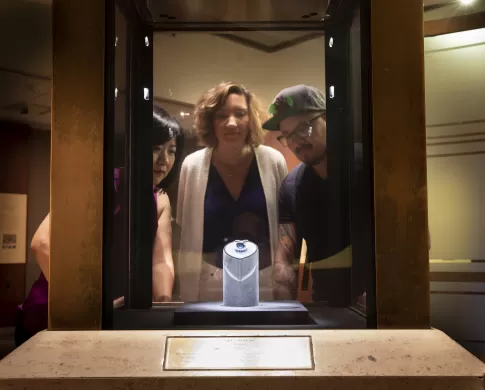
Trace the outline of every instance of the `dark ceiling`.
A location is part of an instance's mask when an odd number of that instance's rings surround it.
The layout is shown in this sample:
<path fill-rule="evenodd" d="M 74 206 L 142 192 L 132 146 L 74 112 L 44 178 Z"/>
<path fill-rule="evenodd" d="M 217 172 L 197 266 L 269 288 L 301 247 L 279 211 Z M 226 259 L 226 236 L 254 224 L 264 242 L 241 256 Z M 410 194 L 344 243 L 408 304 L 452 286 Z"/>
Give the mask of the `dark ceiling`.
<path fill-rule="evenodd" d="M 222 31 L 216 35 L 243 45 L 269 53 L 273 53 L 323 35 L 323 20 L 332 9 L 351 0 L 147 0 L 146 16 L 156 29 L 170 30 L 170 26 L 175 28 L 183 23 L 193 24 L 197 28 L 210 28 L 210 26 L 224 26 L 228 29 L 234 26 L 243 25 L 247 28 L 256 25 L 267 27 L 276 21 L 278 25 L 299 26 L 308 30 L 267 31 L 270 29 L 255 31 Z M 473 4 L 469 6 L 462 5 L 459 0 L 423 0 L 425 21 L 441 19 L 485 11 L 485 0 L 475 0 Z"/>

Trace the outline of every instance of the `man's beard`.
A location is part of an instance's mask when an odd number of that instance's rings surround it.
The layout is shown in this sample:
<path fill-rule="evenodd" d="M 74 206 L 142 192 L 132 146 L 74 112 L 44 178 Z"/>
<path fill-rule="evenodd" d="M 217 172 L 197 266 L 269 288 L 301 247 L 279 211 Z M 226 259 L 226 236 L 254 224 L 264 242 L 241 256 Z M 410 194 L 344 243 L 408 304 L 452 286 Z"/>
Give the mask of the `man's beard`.
<path fill-rule="evenodd" d="M 319 164 L 323 161 L 325 160 L 327 155 L 326 150 L 324 152 L 314 155 L 313 156 L 310 152 L 309 155 L 303 157 L 301 154 L 301 151 L 309 151 L 311 152 L 314 147 L 310 144 L 300 145 L 296 150 L 296 154 L 299 159 L 306 164 L 310 166 L 318 165 Z"/>

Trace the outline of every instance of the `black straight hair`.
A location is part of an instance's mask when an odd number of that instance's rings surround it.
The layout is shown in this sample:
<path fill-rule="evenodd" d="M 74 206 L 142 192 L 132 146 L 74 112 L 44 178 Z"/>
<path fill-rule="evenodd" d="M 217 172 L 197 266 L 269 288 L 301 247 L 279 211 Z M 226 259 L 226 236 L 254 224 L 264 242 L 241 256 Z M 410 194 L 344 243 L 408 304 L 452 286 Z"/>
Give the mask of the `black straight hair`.
<path fill-rule="evenodd" d="M 184 133 L 180 123 L 165 110 L 159 106 L 153 105 L 153 119 L 152 142 L 152 148 L 166 143 L 175 138 L 176 146 L 175 161 L 171 170 L 165 178 L 161 182 L 157 184 L 157 187 L 161 189 L 166 190 L 177 176 L 180 169 L 184 144 Z"/>

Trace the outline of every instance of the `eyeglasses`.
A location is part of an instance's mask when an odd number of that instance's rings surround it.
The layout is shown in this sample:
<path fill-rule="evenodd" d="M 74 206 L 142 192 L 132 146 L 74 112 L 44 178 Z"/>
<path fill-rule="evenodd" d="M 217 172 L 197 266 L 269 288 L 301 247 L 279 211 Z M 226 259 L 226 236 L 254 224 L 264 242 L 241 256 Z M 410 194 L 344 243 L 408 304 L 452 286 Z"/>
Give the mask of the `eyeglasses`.
<path fill-rule="evenodd" d="M 277 139 L 283 146 L 287 147 L 293 143 L 298 143 L 305 140 L 312 135 L 313 127 L 313 122 L 322 116 L 322 114 L 320 114 L 308 121 L 303 122 L 296 126 L 294 130 L 288 134 L 278 136 Z"/>

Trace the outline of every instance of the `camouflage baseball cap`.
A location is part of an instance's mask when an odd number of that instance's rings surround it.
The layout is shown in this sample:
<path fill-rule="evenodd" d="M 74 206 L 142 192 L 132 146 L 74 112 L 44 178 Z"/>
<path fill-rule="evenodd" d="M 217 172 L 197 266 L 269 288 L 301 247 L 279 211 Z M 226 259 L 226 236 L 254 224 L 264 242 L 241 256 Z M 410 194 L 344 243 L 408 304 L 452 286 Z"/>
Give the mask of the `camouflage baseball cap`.
<path fill-rule="evenodd" d="M 267 130 L 274 131 L 279 130 L 280 124 L 281 121 L 291 116 L 303 114 L 309 112 L 322 111 L 326 111 L 326 103 L 325 98 L 322 92 L 314 87 L 303 85 L 297 85 L 283 90 L 276 96 L 268 111 L 273 116 L 263 124 L 263 128 Z"/>

